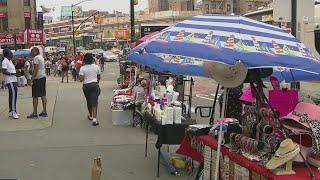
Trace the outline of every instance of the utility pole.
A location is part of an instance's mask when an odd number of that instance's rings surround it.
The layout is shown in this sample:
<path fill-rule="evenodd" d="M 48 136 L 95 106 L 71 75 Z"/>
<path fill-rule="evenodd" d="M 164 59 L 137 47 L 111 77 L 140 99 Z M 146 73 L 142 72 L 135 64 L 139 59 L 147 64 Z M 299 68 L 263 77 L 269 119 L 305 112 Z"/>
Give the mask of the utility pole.
<path fill-rule="evenodd" d="M 74 13 L 73 6 L 74 8 L 73 4 L 71 8 L 72 8 L 72 17 L 71 15 L 72 19 L 72 31 L 73 39 L 72 37 L 73 43 L 73 54 L 75 57 L 76 53 L 76 44 L 75 37 L 74 22 Z"/>
<path fill-rule="evenodd" d="M 294 37 L 298 36 L 297 35 L 297 0 L 291 0 L 291 32 Z M 291 84 L 291 88 L 298 89 L 300 89 L 300 83 L 298 82 L 294 82 L 292 83 Z"/>
<path fill-rule="evenodd" d="M 130 13 L 131 29 L 131 42 L 134 42 L 135 40 L 135 19 L 134 15 L 135 17 L 134 10 L 134 4 L 135 6 L 134 0 L 130 0 Z"/>

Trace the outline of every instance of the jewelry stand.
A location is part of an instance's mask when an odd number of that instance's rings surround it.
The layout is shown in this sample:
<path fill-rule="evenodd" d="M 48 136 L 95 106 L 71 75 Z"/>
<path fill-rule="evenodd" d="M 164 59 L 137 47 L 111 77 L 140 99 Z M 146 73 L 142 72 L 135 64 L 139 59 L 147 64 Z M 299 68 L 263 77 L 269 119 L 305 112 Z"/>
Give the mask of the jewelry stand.
<path fill-rule="evenodd" d="M 295 171 L 292 170 L 292 166 L 293 160 L 291 160 L 289 161 L 284 164 L 284 168 L 278 168 L 274 170 L 271 171 L 276 175 L 290 175 L 295 174 Z"/>

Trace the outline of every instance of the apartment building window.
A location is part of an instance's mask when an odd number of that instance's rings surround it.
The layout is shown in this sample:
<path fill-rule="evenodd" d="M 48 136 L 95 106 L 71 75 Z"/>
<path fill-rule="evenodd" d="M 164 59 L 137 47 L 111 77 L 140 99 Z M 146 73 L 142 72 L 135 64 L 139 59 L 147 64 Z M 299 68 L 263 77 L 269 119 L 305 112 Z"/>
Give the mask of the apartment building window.
<path fill-rule="evenodd" d="M 229 4 L 227 4 L 227 12 L 230 12 L 231 10 L 231 5 Z"/>
<path fill-rule="evenodd" d="M 209 8 L 209 4 L 205 4 L 205 13 L 208 14 L 210 13 Z"/>
<path fill-rule="evenodd" d="M 31 29 L 31 18 L 26 17 L 25 20 L 25 29 Z"/>
<path fill-rule="evenodd" d="M 0 6 L 7 6 L 7 0 L 0 0 Z"/>
<path fill-rule="evenodd" d="M 222 2 L 219 6 L 219 9 L 222 10 L 223 10 L 224 3 L 223 5 Z"/>
<path fill-rule="evenodd" d="M 30 6 L 30 0 L 24 0 L 24 6 Z"/>
<path fill-rule="evenodd" d="M 4 32 L 8 31 L 8 18 L 0 18 L 0 32 Z"/>
<path fill-rule="evenodd" d="M 212 9 L 215 10 L 216 10 L 217 6 L 216 8 L 216 4 L 212 4 Z"/>

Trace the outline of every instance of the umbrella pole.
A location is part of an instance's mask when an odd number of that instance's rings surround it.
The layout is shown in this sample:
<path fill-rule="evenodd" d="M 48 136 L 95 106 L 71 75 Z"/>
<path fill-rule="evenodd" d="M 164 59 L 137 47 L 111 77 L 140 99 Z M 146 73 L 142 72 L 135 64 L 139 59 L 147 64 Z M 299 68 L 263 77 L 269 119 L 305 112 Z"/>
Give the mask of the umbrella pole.
<path fill-rule="evenodd" d="M 214 122 L 214 118 L 215 110 L 217 99 L 218 93 L 220 86 L 220 84 L 218 84 L 217 87 L 214 100 L 213 104 L 213 108 L 211 114 L 210 121 L 209 119 L 209 123 L 211 126 Z"/>
<path fill-rule="evenodd" d="M 219 165 L 221 149 L 222 137 L 222 124 L 220 124 L 219 128 L 218 143 L 217 152 L 216 163 L 215 176 L 214 180 L 218 180 L 219 179 L 218 175 L 219 177 Z M 225 87 L 224 92 L 223 98 L 222 113 L 223 117 L 225 117 L 226 105 L 227 95 L 228 89 L 226 88 Z"/>

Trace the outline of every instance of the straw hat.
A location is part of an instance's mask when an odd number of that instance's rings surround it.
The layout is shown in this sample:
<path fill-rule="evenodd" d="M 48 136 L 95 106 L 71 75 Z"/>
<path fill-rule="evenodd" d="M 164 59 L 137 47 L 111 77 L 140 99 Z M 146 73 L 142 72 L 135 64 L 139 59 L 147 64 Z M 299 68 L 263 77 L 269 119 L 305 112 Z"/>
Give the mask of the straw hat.
<path fill-rule="evenodd" d="M 300 150 L 299 146 L 296 144 L 290 139 L 285 139 L 285 140 L 281 142 L 280 146 L 273 157 L 272 158 L 266 165 L 266 168 L 269 169 L 275 169 L 289 161 L 299 154 Z"/>
<path fill-rule="evenodd" d="M 239 62 L 234 65 L 230 65 L 213 62 L 204 62 L 203 66 L 204 70 L 208 77 L 212 78 L 215 80 L 224 87 L 229 88 L 234 88 L 239 86 L 243 83 L 246 78 L 248 70 L 241 62 Z"/>

